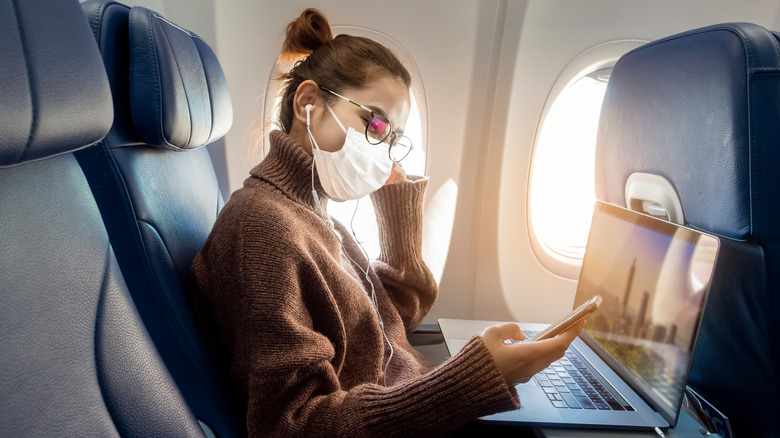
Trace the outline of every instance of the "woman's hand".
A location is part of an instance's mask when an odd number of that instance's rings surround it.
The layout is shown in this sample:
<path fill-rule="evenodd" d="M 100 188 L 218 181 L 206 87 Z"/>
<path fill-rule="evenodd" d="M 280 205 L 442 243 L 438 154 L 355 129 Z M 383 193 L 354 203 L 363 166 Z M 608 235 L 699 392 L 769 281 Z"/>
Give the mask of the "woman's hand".
<path fill-rule="evenodd" d="M 408 181 L 407 175 L 402 167 L 399 162 L 394 162 L 391 174 L 387 181 L 386 181 L 385 185 L 388 185 L 406 181 Z"/>
<path fill-rule="evenodd" d="M 563 357 L 568 346 L 578 335 L 584 326 L 584 320 L 554 338 L 533 342 L 504 344 L 505 339 L 524 340 L 525 336 L 516 324 L 512 323 L 499 324 L 489 327 L 482 332 L 483 341 L 493 357 L 506 382 L 510 385 L 527 382 L 534 375 L 548 367 L 551 363 Z"/>

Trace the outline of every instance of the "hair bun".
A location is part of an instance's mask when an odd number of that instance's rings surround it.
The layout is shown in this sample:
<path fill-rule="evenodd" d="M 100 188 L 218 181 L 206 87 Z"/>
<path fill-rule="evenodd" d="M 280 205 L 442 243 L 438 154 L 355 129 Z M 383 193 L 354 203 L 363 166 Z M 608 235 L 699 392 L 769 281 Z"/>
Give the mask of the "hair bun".
<path fill-rule="evenodd" d="M 328 21 L 321 11 L 316 9 L 310 8 L 303 11 L 297 19 L 289 23 L 286 29 L 286 34 L 279 60 L 284 63 L 296 61 L 311 54 L 314 50 L 333 39 L 333 35 Z"/>

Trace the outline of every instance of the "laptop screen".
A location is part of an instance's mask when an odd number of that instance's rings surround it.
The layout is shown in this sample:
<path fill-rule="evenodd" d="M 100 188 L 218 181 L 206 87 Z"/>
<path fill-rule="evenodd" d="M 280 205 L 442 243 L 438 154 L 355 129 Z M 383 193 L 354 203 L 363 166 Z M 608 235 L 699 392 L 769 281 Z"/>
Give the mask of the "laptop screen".
<path fill-rule="evenodd" d="M 598 310 L 587 319 L 582 338 L 626 380 L 670 418 L 676 418 L 679 411 L 699 323 L 719 244 L 715 237 L 608 204 L 597 202 L 579 280 L 574 306 L 578 306 L 595 295 L 601 295 L 603 301 Z"/>

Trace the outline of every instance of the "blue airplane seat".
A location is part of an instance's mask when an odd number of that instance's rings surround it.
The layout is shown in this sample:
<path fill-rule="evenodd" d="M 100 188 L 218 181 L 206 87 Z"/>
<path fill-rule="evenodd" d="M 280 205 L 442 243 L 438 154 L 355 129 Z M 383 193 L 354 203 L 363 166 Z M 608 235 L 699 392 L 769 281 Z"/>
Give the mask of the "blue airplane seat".
<path fill-rule="evenodd" d="M 780 410 L 780 277 L 780 172 L 776 171 L 780 156 L 780 36 L 759 26 L 745 23 L 728 23 L 689 31 L 650 43 L 625 54 L 614 67 L 604 99 L 598 130 L 596 154 L 596 196 L 602 200 L 646 212 L 722 236 L 722 250 L 715 270 L 694 355 L 688 383 L 731 419 L 736 436 L 776 436 L 780 431 L 774 417 Z"/>
<path fill-rule="evenodd" d="M 160 359 L 129 296 L 91 190 L 73 152 L 99 141 L 110 128 L 113 114 L 110 90 L 100 55 L 78 1 L 13 0 L 0 4 L 0 56 L 3 60 L 0 69 L 0 267 L 0 437 L 41 436 L 144 436 L 203 436 L 199 426 Z"/>
<path fill-rule="evenodd" d="M 232 106 L 225 77 L 214 53 L 201 38 L 146 8 L 129 6 L 109 0 L 91 0 L 81 4 L 100 48 L 113 96 L 114 120 L 112 128 L 98 146 L 79 152 L 77 157 L 88 179 L 104 220 L 121 269 L 143 321 L 169 370 L 189 406 L 206 431 L 219 437 L 241 436 L 243 428 L 238 426 L 225 385 L 199 333 L 185 296 L 191 263 L 205 241 L 224 202 L 206 145 L 222 137 L 232 124 Z"/>

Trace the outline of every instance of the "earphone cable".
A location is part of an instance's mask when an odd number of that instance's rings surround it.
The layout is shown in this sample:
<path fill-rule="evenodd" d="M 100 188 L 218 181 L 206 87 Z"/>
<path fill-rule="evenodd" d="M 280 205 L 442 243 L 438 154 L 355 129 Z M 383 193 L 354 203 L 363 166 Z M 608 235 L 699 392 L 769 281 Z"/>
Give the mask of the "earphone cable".
<path fill-rule="evenodd" d="M 341 236 L 332 228 L 326 219 L 317 194 L 314 184 L 314 171 L 315 161 L 312 157 L 311 177 L 312 195 L 320 217 L 330 232 L 336 237 L 340 244 L 342 251 L 353 264 L 363 273 L 371 288 L 370 300 L 375 310 L 378 320 L 381 332 L 390 349 L 390 353 L 383 369 L 383 381 L 385 386 L 387 386 L 386 379 L 387 370 L 394 355 L 394 349 L 385 331 L 382 317 L 379 308 L 374 284 L 369 275 L 370 269 L 370 259 L 365 249 L 359 240 L 354 229 L 354 222 L 359 204 L 359 198 L 356 202 L 356 206 L 350 221 L 350 226 L 353 237 L 358 246 L 366 258 L 366 267 L 365 269 L 349 255 L 345 248 Z M 313 154 L 316 141 L 313 137 L 308 120 L 309 115 L 307 111 L 307 131 Z"/>

